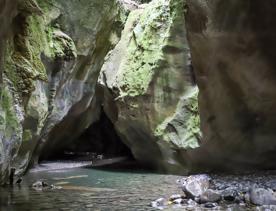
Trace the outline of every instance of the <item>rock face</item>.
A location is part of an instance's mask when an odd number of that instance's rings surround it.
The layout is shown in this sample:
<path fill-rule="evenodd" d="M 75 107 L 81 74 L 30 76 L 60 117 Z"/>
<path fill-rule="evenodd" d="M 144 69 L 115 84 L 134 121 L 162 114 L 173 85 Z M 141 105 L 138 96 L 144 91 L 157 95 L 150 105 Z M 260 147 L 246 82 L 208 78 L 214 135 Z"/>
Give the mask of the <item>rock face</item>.
<path fill-rule="evenodd" d="M 276 47 L 275 28 L 276 2 L 272 1 L 263 4 L 259 1 L 247 0 L 243 1 L 235 0 L 228 1 L 218 0 L 187 0 L 188 12 L 186 18 L 189 41 L 192 53 L 192 58 L 200 91 L 199 98 L 201 125 L 204 138 L 204 145 L 194 153 L 194 158 L 201 164 L 211 165 L 218 168 L 234 169 L 255 168 L 275 168 L 275 159 L 276 135 L 275 131 L 276 123 L 275 113 L 276 97 L 276 85 L 274 52 Z"/>
<path fill-rule="evenodd" d="M 11 167 L 16 169 L 16 175 L 24 172 L 32 157 L 34 161 L 43 153 L 44 157 L 53 152 L 65 143 L 70 145 L 70 140 L 77 136 L 94 121 L 98 118 L 100 111 L 96 99 L 96 93 L 95 88 L 98 75 L 106 54 L 117 41 L 121 30 L 121 26 L 124 21 L 126 12 L 121 3 L 114 0 L 105 0 L 100 3 L 96 0 L 67 1 L 63 0 L 54 1 L 50 0 L 34 0 L 8 1 L 0 0 L 0 19 L 3 24 L 0 31 L 1 63 L 0 116 L 0 185 L 7 180 Z"/>
<path fill-rule="evenodd" d="M 8 176 L 10 169 L 9 167 L 12 159 L 16 154 L 21 142 L 22 128 L 20 128 L 20 119 L 22 119 L 22 115 L 17 109 L 16 107 L 13 107 L 13 98 L 11 90 L 7 87 L 3 80 L 3 73 L 5 49 L 6 45 L 6 41 L 11 34 L 10 26 L 13 20 L 17 13 L 17 1 L 10 1 L 0 0 L 0 20 L 2 24 L 0 32 L 0 58 L 1 56 L 0 65 L 0 80 L 1 78 L 0 85 L 0 183 L 8 178 Z"/>
<path fill-rule="evenodd" d="M 102 69 L 99 82 L 104 90 L 104 110 L 112 121 L 122 140 L 128 145 L 136 159 L 164 171 L 177 172 L 185 172 L 187 164 L 184 158 L 187 149 L 192 149 L 198 147 L 200 138 L 199 127 L 199 119 L 197 105 L 197 88 L 194 84 L 194 80 L 190 60 L 190 53 L 186 38 L 184 11 L 184 0 L 155 0 L 143 9 L 138 9 L 130 13 L 120 41 L 107 57 Z"/>

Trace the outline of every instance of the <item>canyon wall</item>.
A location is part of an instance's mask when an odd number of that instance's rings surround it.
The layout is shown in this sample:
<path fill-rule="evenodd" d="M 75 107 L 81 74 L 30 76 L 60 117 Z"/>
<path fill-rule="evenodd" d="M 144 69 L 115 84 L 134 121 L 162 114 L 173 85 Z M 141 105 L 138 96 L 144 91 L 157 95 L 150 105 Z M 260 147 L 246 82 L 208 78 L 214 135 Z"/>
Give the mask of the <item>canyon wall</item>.
<path fill-rule="evenodd" d="M 197 103 L 197 89 L 191 63 L 191 57 L 186 38 L 185 20 L 184 15 L 185 5 L 182 0 L 164 0 L 144 1 L 114 0 L 94 1 L 82 0 L 78 1 L 52 0 L 22 0 L 12 3 L 1 0 L 4 6 L 0 13 L 4 24 L 1 30 L 2 41 L 1 46 L 1 69 L 2 73 L 1 96 L 1 159 L 0 182 L 5 183 L 13 167 L 17 176 L 21 175 L 41 158 L 45 159 L 74 142 L 88 127 L 99 119 L 102 111 L 109 117 L 122 141 L 127 145 L 136 159 L 156 169 L 169 172 L 186 172 L 186 161 L 179 157 L 179 150 L 193 149 L 199 146 L 200 136 Z"/>
<path fill-rule="evenodd" d="M 4 183 L 7 179 L 12 168 L 16 168 L 16 175 L 22 175 L 30 163 L 36 163 L 41 155 L 47 156 L 50 150 L 55 150 L 52 146 L 69 143 L 98 118 L 100 114 L 99 107 L 96 103 L 95 88 L 99 71 L 107 53 L 116 43 L 125 20 L 128 8 L 120 2 L 107 0 L 103 1 L 69 1 L 61 0 L 57 1 L 47 0 L 36 1 L 32 0 L 8 1 L 1 0 L 1 20 L 3 24 L 0 34 L 1 38 L 1 92 L 0 111 L 1 127 L 0 132 L 1 136 L 0 143 L 0 183 Z"/>
<path fill-rule="evenodd" d="M 137 160 L 160 171 L 165 172 L 185 174 L 191 171 L 251 169 L 270 169 L 274 167 L 276 117 L 274 110 L 276 96 L 274 51 L 275 47 L 275 25 L 276 3 L 268 0 L 265 4 L 255 0 L 233 0 L 229 1 L 217 0 L 161 0 L 145 1 L 117 0 L 16 0 L 0 0 L 0 19 L 2 24 L 0 33 L 0 183 L 5 184 L 12 168 L 16 168 L 16 175 L 21 175 L 41 158 L 46 159 L 72 143 L 76 144 L 80 135 L 103 115 L 112 123 L 118 136 L 127 146 Z"/>
<path fill-rule="evenodd" d="M 202 133 L 204 137 L 204 143 L 199 150 L 192 152 L 196 162 L 213 168 L 230 170 L 235 169 L 254 169 L 258 168 L 267 169 L 275 168 L 275 159 L 276 136 L 275 129 L 276 117 L 274 109 L 276 104 L 276 85 L 274 52 L 276 48 L 275 30 L 276 1 L 270 1 L 263 2 L 256 0 L 246 0 L 242 1 L 236 0 L 227 1 L 219 0 L 188 0 L 186 20 L 189 44 L 192 52 L 192 58 L 199 88 L 199 101 Z"/>
<path fill-rule="evenodd" d="M 187 169 L 186 162 L 183 158 L 186 149 L 198 148 L 200 139 L 199 120 L 197 105 L 197 96 L 198 90 L 195 84 L 190 58 L 190 52 L 186 37 L 185 20 L 184 15 L 185 5 L 183 0 L 159 0 L 152 2 L 144 8 L 131 12 L 126 23 L 120 42 L 108 55 L 102 69 L 99 82 L 104 88 L 104 110 L 111 119 L 121 138 L 128 145 L 136 159 L 154 167 L 161 171 L 180 173 L 185 173 Z M 179 158 L 180 151 L 183 155 Z"/>

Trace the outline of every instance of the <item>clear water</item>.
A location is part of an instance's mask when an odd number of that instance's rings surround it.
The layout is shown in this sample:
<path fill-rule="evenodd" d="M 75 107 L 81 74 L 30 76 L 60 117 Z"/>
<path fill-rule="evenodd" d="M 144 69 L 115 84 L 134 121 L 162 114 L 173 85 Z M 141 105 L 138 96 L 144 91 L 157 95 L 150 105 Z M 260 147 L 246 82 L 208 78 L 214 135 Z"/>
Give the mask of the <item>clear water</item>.
<path fill-rule="evenodd" d="M 140 211 L 145 210 L 155 210 L 150 207 L 150 202 L 160 197 L 168 197 L 173 194 L 181 192 L 177 187 L 175 182 L 180 176 L 152 174 L 142 170 L 103 170 L 84 167 L 67 169 L 40 171 L 31 172 L 26 175 L 21 185 L 19 186 L 0 188 L 0 211 L 12 210 L 10 211 L 38 210 L 91 210 L 95 211 L 126 210 Z M 43 179 L 48 183 L 63 187 L 62 189 L 48 190 L 35 190 L 30 187 L 33 182 Z"/>

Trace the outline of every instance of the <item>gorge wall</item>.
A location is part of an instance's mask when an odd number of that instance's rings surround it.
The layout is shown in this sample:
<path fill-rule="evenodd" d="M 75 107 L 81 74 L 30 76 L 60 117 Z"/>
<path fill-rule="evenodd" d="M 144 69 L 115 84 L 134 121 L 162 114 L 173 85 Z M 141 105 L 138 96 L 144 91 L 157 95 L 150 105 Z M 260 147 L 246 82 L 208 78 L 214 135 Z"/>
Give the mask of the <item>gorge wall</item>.
<path fill-rule="evenodd" d="M 217 0 L 187 0 L 188 10 L 186 17 L 189 43 L 192 53 L 192 57 L 198 85 L 200 89 L 199 100 L 201 127 L 204 137 L 204 142 L 200 149 L 192 154 L 199 163 L 218 168 L 231 169 L 256 169 L 260 168 L 265 169 L 275 168 L 275 128 L 276 118 L 274 108 L 276 104 L 275 79 L 275 62 L 274 55 L 276 41 L 275 36 L 276 30 L 275 26 L 276 2 L 270 0 L 264 4 L 257 0 L 247 0 L 243 1 L 233 0 L 229 1 Z"/>
<path fill-rule="evenodd" d="M 62 1 L 35 1 L 31 0 L 9 1 L 1 0 L 1 17 L 5 27 L 1 28 L 2 46 L 2 71 L 0 117 L 1 115 L 0 163 L 1 167 L 0 176 L 1 184 L 7 179 L 11 168 L 15 168 L 17 176 L 22 174 L 30 163 L 35 163 L 42 153 L 48 153 L 56 143 L 64 144 L 64 139 L 68 143 L 86 129 L 93 122 L 100 116 L 99 107 L 96 103 L 95 92 L 97 77 L 106 54 L 116 42 L 126 17 L 128 9 L 121 2 L 107 0 L 103 1 Z"/>
<path fill-rule="evenodd" d="M 2 25 L 0 31 L 0 74 L 0 184 L 6 183 L 12 167 L 16 169 L 16 174 L 20 175 L 26 171 L 27 167 L 36 163 L 41 156 L 46 157 L 75 142 L 82 133 L 100 118 L 102 111 L 109 118 L 121 140 L 127 145 L 136 159 L 160 171 L 185 174 L 192 170 L 255 168 L 274 168 L 273 158 L 275 150 L 274 85 L 275 78 L 273 57 L 275 30 L 273 26 L 275 5 L 272 1 L 262 4 L 258 1 L 220 0 L 160 0 L 146 1 L 114 0 L 36 0 L 0 0 L 0 18 Z M 199 88 L 199 110 L 198 107 L 198 91 L 197 84 Z"/>

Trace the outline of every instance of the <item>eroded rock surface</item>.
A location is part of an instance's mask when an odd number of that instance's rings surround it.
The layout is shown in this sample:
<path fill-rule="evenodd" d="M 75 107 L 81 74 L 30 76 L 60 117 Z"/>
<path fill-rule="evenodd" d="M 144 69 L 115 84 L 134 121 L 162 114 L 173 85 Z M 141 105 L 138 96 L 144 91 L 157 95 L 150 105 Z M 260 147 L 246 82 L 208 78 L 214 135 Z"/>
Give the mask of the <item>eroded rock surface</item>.
<path fill-rule="evenodd" d="M 174 172 L 185 172 L 186 168 L 185 154 L 186 150 L 198 147 L 200 138 L 198 109 L 197 108 L 197 88 L 194 84 L 192 72 L 190 65 L 189 49 L 186 38 L 184 13 L 185 7 L 183 0 L 154 0 L 147 6 L 131 12 L 119 43 L 108 55 L 102 69 L 99 81 L 105 92 L 104 103 L 104 110 L 113 122 L 121 138 L 132 151 L 135 158 L 160 170 Z M 183 156 L 178 157 L 180 150 Z"/>
<path fill-rule="evenodd" d="M 0 31 L 1 41 L 1 86 L 0 117 L 1 121 L 0 126 L 0 183 L 4 183 L 7 179 L 11 168 L 15 168 L 17 176 L 24 172 L 32 157 L 35 163 L 41 154 L 46 157 L 64 144 L 68 144 L 93 122 L 97 120 L 100 113 L 99 107 L 95 100 L 97 76 L 107 53 L 117 42 L 127 11 L 119 1 L 108 0 L 99 2 L 83 0 L 77 1 L 28 0 L 14 1 L 8 1 L 0 0 L 1 7 L 0 16 L 3 26 Z"/>
<path fill-rule="evenodd" d="M 216 0 L 187 0 L 188 5 L 186 21 L 195 72 L 200 91 L 199 100 L 201 123 L 204 140 L 204 145 L 193 155 L 198 162 L 219 169 L 267 168 L 275 168 L 275 126 L 276 121 L 275 116 L 276 94 L 275 62 L 274 53 L 276 45 L 275 32 L 275 26 L 276 2 L 272 1 L 263 4 L 259 1 L 247 0 L 243 1 L 235 0 L 230 1 Z"/>

